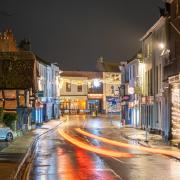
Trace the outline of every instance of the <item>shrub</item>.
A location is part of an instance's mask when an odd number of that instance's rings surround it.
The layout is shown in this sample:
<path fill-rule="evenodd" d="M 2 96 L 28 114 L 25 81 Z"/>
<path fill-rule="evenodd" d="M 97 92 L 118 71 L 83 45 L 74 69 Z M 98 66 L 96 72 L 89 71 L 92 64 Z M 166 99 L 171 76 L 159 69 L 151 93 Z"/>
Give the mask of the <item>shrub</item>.
<path fill-rule="evenodd" d="M 0 123 L 4 122 L 3 121 L 3 117 L 4 113 L 3 114 L 3 109 L 4 108 L 0 107 Z"/>
<path fill-rule="evenodd" d="M 8 112 L 4 112 L 4 115 L 3 120 L 4 124 L 12 129 L 14 128 L 12 127 L 14 123 L 17 119 L 18 115 L 17 117 L 17 113 Z"/>

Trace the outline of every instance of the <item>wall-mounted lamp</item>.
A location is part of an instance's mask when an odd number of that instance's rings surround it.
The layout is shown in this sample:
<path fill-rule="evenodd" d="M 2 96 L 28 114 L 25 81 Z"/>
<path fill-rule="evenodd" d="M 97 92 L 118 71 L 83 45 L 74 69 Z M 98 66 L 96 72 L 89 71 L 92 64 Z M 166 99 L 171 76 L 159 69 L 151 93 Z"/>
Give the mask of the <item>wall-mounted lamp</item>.
<path fill-rule="evenodd" d="M 163 43 L 159 43 L 159 45 L 158 45 L 161 50 L 163 50 L 165 48 L 165 44 Z"/>

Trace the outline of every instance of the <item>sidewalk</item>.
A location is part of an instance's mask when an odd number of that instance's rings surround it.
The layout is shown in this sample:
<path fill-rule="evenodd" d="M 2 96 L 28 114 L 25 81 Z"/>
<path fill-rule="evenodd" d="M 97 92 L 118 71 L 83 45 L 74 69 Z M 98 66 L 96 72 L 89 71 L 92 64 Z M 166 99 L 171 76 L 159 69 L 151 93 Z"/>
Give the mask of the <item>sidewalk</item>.
<path fill-rule="evenodd" d="M 23 158 L 25 157 L 26 153 L 33 142 L 39 136 L 53 129 L 59 125 L 62 121 L 58 120 L 50 120 L 49 122 L 45 123 L 40 127 L 34 130 L 30 131 L 24 135 L 16 138 L 9 146 L 5 148 L 0 151 L 0 179 L 5 179 L 7 180 L 11 178 L 15 173 Z"/>
<path fill-rule="evenodd" d="M 144 142 L 146 141 L 146 131 L 139 129 L 128 126 L 119 126 L 117 121 L 115 120 L 113 120 L 113 126 L 119 129 L 119 134 L 125 138 L 126 139 L 132 141 L 134 141 L 134 143 L 137 143 L 143 146 L 148 147 L 160 149 L 172 150 L 180 152 L 180 148 L 179 150 L 178 147 L 177 147 L 170 145 L 164 143 L 161 135 L 153 134 L 149 133 L 147 134 L 147 138 L 148 142 Z M 180 157 L 175 156 L 173 157 L 179 160 L 180 160 Z"/>

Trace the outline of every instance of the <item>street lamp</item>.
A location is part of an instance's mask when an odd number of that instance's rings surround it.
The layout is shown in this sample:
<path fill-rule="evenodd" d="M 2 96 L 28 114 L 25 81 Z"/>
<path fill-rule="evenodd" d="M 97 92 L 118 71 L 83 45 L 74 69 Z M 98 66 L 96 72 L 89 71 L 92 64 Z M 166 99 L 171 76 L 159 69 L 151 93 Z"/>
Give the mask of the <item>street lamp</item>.
<path fill-rule="evenodd" d="M 165 48 L 165 44 L 161 42 L 162 43 L 159 43 L 158 47 L 159 45 L 159 49 L 163 50 Z"/>
<path fill-rule="evenodd" d="M 93 82 L 94 87 L 98 88 L 99 86 L 100 88 L 100 80 L 98 79 L 94 79 Z"/>

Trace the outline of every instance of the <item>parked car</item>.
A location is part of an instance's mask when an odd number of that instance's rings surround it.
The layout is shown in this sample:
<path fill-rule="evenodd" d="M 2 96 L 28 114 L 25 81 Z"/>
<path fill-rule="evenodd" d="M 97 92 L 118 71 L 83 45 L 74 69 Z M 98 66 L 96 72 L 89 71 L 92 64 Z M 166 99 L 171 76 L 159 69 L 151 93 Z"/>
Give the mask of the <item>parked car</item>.
<path fill-rule="evenodd" d="M 9 142 L 13 140 L 13 134 L 12 130 L 8 127 L 3 127 L 1 128 L 0 129 L 0 140 L 5 140 Z"/>

